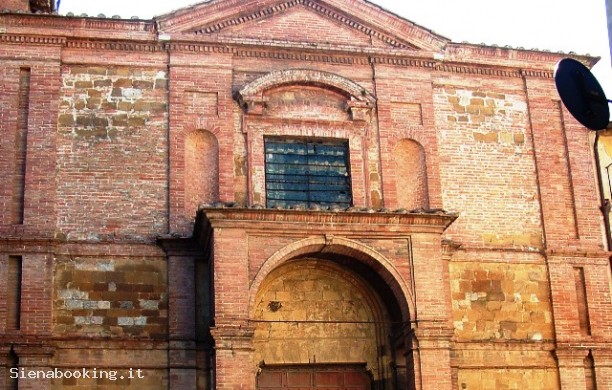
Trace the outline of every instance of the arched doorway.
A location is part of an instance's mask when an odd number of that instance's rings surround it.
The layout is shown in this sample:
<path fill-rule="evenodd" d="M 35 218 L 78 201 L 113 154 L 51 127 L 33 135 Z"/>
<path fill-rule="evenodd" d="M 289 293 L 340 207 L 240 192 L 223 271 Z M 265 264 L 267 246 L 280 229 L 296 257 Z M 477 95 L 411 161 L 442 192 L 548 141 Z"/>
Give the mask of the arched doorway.
<path fill-rule="evenodd" d="M 280 265 L 268 274 L 258 289 L 251 318 L 255 326 L 253 345 L 255 362 L 260 368 L 257 381 L 260 390 L 292 388 L 311 389 L 319 388 L 350 389 L 385 389 L 406 388 L 406 358 L 403 353 L 406 349 L 404 333 L 406 329 L 397 300 L 382 278 L 368 266 L 351 257 L 337 253 L 303 254 Z"/>

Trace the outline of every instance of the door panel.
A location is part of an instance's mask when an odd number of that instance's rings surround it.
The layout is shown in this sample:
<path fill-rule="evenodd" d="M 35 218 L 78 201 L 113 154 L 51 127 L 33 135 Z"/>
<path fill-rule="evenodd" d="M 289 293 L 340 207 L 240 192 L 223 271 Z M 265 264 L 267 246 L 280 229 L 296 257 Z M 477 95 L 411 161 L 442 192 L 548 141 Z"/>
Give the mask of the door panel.
<path fill-rule="evenodd" d="M 365 364 L 341 364 L 337 365 L 289 365 L 269 366 L 263 367 L 257 379 L 258 386 L 258 390 L 276 390 L 281 389 L 304 390 L 321 390 L 325 389 L 334 390 L 370 390 L 372 381 L 371 376 L 366 370 Z"/>

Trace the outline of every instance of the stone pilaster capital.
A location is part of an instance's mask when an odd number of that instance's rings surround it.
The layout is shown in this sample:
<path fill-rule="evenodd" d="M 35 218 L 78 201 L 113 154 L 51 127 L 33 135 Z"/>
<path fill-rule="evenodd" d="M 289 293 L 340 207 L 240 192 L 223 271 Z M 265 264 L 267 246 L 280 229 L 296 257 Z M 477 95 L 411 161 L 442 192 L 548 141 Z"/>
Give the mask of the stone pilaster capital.
<path fill-rule="evenodd" d="M 446 349 L 451 348 L 454 333 L 452 328 L 445 326 L 445 322 L 436 323 L 436 326 L 420 327 L 414 329 L 414 334 L 415 338 L 418 343 L 419 348 L 423 349 Z"/>
<path fill-rule="evenodd" d="M 11 349 L 12 348 L 8 345 L 4 345 L 0 346 L 0 367 L 1 367 L 5 366 L 8 360 L 8 359 Z"/>
<path fill-rule="evenodd" d="M 35 367 L 40 366 L 44 367 L 48 365 L 50 360 L 55 352 L 55 348 L 50 346 L 45 345 L 17 344 L 13 346 L 13 350 L 19 359 L 19 366 L 28 366 Z"/>
<path fill-rule="evenodd" d="M 608 366 L 612 364 L 612 349 L 593 349 L 591 351 L 596 365 L 604 365 Z"/>
<path fill-rule="evenodd" d="M 253 339 L 255 328 L 250 322 L 242 320 L 238 320 L 234 322 L 223 321 L 223 323 L 216 323 L 216 326 L 211 328 L 211 334 L 214 340 L 215 345 L 215 349 L 220 350 L 226 349 L 235 350 L 253 350 Z"/>
<path fill-rule="evenodd" d="M 589 349 L 567 348 L 568 349 L 562 348 L 564 349 L 558 349 L 554 351 L 555 356 L 558 362 L 559 367 L 584 367 L 584 360 L 587 356 L 589 352 Z"/>

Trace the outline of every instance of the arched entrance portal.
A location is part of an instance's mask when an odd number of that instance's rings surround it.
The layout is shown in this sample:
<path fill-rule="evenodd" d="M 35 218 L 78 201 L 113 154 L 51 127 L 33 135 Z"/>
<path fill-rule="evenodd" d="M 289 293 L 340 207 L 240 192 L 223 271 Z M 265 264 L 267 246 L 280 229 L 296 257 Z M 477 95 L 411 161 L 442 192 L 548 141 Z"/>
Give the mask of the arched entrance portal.
<path fill-rule="evenodd" d="M 405 327 L 398 303 L 390 289 L 377 274 L 366 265 L 350 257 L 331 253 L 319 255 L 305 255 L 286 262 L 271 271 L 262 282 L 257 293 L 251 319 L 255 326 L 254 341 L 254 359 L 260 368 L 257 381 L 259 390 L 287 388 L 382 389 L 406 388 Z"/>

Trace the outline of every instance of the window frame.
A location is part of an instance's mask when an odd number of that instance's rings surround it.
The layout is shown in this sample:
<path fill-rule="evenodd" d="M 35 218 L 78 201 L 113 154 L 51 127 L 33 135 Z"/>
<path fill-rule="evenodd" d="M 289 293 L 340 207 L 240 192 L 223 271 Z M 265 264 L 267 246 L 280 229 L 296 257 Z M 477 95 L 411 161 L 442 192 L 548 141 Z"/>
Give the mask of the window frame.
<path fill-rule="evenodd" d="M 354 203 L 350 157 L 350 144 L 348 139 L 337 138 L 264 136 L 264 152 L 265 200 L 267 208 L 297 208 L 301 207 L 306 208 L 321 207 L 322 209 L 335 207 L 346 208 L 351 207 Z M 294 193 L 296 197 L 270 196 L 275 191 L 279 193 Z M 289 152 L 283 153 L 279 149 L 274 150 L 272 145 L 279 147 L 285 146 Z M 294 174 L 296 180 L 292 181 L 286 180 Z M 273 162 L 274 156 L 278 156 L 278 162 Z M 311 167 L 317 168 L 317 172 L 312 172 Z M 296 145 L 295 149 L 290 149 L 289 145 Z M 305 174 L 301 174 L 300 170 L 305 170 Z M 301 200 L 299 192 L 303 195 Z M 290 188 L 293 184 L 294 189 Z"/>

